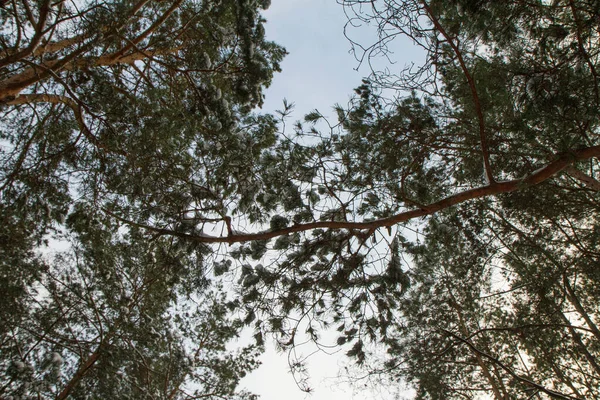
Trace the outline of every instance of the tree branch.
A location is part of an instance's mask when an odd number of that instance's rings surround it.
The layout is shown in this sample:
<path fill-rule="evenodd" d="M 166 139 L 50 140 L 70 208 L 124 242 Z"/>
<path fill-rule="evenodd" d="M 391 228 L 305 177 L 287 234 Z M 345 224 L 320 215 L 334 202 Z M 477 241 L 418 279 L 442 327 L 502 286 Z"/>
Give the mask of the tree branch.
<path fill-rule="evenodd" d="M 568 166 L 565 170 L 569 175 L 583 183 L 587 187 L 595 191 L 600 191 L 600 182 L 591 176 L 584 173 L 578 169 L 572 166 Z"/>
<path fill-rule="evenodd" d="M 465 344 L 475 352 L 480 355 L 490 360 L 517 380 L 525 384 L 541 391 L 551 396 L 549 397 L 567 400 L 582 400 L 547 388 L 530 380 L 519 375 L 495 357 L 480 350 L 473 344 L 469 341 L 445 329 L 442 329 L 443 332 L 452 337 Z"/>
<path fill-rule="evenodd" d="M 225 236 L 195 235 L 164 228 L 160 228 L 134 222 L 121 217 L 103 208 L 104 212 L 125 223 L 161 234 L 184 238 L 197 242 L 210 243 L 237 243 L 258 240 L 267 240 L 292 233 L 308 231 L 320 228 L 330 229 L 367 230 L 388 227 L 417 218 L 433 214 L 441 210 L 463 203 L 467 201 L 520 190 L 539 184 L 551 178 L 575 162 L 584 160 L 594 157 L 600 157 L 600 146 L 595 146 L 560 155 L 552 162 L 545 166 L 522 178 L 509 181 L 497 182 L 486 186 L 470 189 L 456 194 L 417 209 L 406 211 L 389 217 L 367 222 L 323 221 L 295 225 L 286 228 L 246 234 L 242 233 L 236 233 Z"/>
<path fill-rule="evenodd" d="M 47 22 L 50 10 L 50 0 L 45 0 L 41 5 L 37 24 L 35 24 L 35 33 L 29 44 L 26 48 L 9 55 L 0 60 L 0 68 L 15 62 L 33 53 L 41 42 L 44 35 Z"/>
<path fill-rule="evenodd" d="M 57 52 L 75 44 L 80 43 L 91 36 L 90 33 L 78 35 L 53 42 L 46 40 L 44 44 L 39 45 L 39 39 L 35 45 L 32 45 L 31 45 L 24 49 L 19 50 L 9 51 L 7 56 L 0 61 L 0 67 L 17 61 L 29 55 L 38 56 L 45 54 Z M 129 18 L 133 16 L 151 0 L 142 0 L 133 6 L 129 14 Z M 100 28 L 101 31 L 106 32 L 108 27 Z M 32 40 L 32 44 L 33 44 L 34 40 Z"/>
<path fill-rule="evenodd" d="M 181 4 L 184 0 L 178 0 L 158 19 L 147 29 L 137 37 L 129 41 L 129 43 L 117 52 L 110 56 L 116 59 L 122 56 L 131 49 L 153 32 L 164 23 Z"/>
<path fill-rule="evenodd" d="M 474 80 L 468 69 L 460 51 L 458 47 L 444 28 L 433 14 L 431 9 L 425 0 L 423 1 L 423 5 L 436 29 L 441 33 L 453 50 L 458 60 L 469 86 L 478 120 L 481 146 L 485 172 L 487 179 L 489 183 L 494 183 L 495 181 L 490 161 L 490 155 L 485 126 L 485 121 L 480 100 Z"/>
<path fill-rule="evenodd" d="M 89 141 L 96 147 L 105 151 L 115 153 L 122 155 L 127 155 L 125 152 L 113 150 L 101 142 L 91 131 L 86 124 L 84 119 L 82 107 L 74 100 L 66 96 L 54 94 L 23 94 L 8 102 L 5 104 L 14 105 L 33 103 L 40 103 L 63 104 L 67 105 L 73 112 L 79 126 L 80 130 Z"/>
<path fill-rule="evenodd" d="M 144 51 L 135 51 L 117 58 L 114 57 L 114 53 L 99 57 L 83 57 L 75 60 L 85 49 L 87 46 L 84 47 L 67 56 L 60 60 L 48 61 L 43 64 L 30 67 L 18 74 L 14 75 L 0 83 L 0 102 L 4 101 L 8 102 L 15 98 L 19 93 L 32 84 L 45 79 L 53 72 L 77 70 L 97 66 L 109 66 L 119 64 L 129 64 L 139 60 L 149 59 L 155 56 L 176 53 L 180 48 L 159 49 Z"/>
<path fill-rule="evenodd" d="M 73 376 L 68 382 L 61 392 L 56 396 L 56 400 L 63 400 L 67 398 L 70 394 L 70 393 L 79 382 L 95 364 L 99 358 L 101 353 L 101 348 L 104 342 L 101 342 L 98 346 L 96 350 L 81 364 L 77 371 Z"/>

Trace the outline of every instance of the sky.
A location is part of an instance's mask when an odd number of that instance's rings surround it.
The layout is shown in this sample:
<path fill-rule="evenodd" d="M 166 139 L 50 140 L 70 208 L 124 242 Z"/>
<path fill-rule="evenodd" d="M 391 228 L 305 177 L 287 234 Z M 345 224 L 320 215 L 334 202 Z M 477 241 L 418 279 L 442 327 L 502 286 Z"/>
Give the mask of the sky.
<path fill-rule="evenodd" d="M 304 113 L 317 108 L 325 114 L 333 115 L 331 108 L 336 103 L 345 104 L 352 93 L 352 89 L 360 84 L 362 76 L 369 71 L 356 71 L 358 63 L 353 55 L 349 53 L 350 44 L 343 35 L 344 27 L 347 20 L 342 7 L 333 0 L 273 0 L 271 6 L 263 15 L 267 19 L 266 30 L 267 38 L 285 47 L 289 53 L 282 63 L 282 72 L 276 75 L 271 86 L 266 92 L 266 99 L 262 110 L 269 111 L 281 108 L 283 97 L 296 104 L 294 118 L 301 118 Z"/>
<path fill-rule="evenodd" d="M 267 91 L 263 111 L 270 112 L 281 109 L 284 98 L 295 104 L 295 110 L 291 117 L 293 122 L 312 110 L 317 109 L 326 116 L 335 117 L 332 107 L 337 103 L 346 105 L 355 88 L 361 84 L 361 79 L 371 72 L 365 64 L 360 67 L 354 55 L 350 53 L 351 45 L 344 36 L 344 26 L 347 21 L 343 8 L 333 0 L 273 0 L 271 6 L 263 15 L 267 19 L 266 30 L 267 38 L 285 47 L 289 53 L 282 63 L 282 72 L 276 75 L 271 86 Z M 344 369 L 343 351 L 329 356 L 322 353 L 312 355 L 308 360 L 308 370 L 311 376 L 310 384 L 314 391 L 310 396 L 300 391 L 289 371 L 287 354 L 278 354 L 271 345 L 262 358 L 263 365 L 242 381 L 242 387 L 260 395 L 262 400 L 299 400 L 304 399 L 319 400 L 376 399 L 393 398 L 379 388 L 358 392 L 337 378 L 339 371 Z M 415 49 L 411 47 L 409 42 L 396 43 L 397 69 L 419 57 Z M 375 40 L 375 30 L 370 26 L 352 30 L 353 39 L 360 38 L 361 43 L 370 44 Z M 396 392 L 395 388 L 390 388 L 391 393 Z"/>

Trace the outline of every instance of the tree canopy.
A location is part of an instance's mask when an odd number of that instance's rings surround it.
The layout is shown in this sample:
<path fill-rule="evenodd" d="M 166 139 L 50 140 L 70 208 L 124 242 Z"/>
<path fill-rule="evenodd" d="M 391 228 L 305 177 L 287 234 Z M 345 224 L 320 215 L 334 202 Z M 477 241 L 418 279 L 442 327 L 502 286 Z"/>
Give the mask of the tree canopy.
<path fill-rule="evenodd" d="M 73 1 L 2 1 L 0 41 L 0 145 L 0 222 L 0 285 L 2 296 L 0 336 L 0 398 L 193 398 L 254 397 L 236 390 L 239 379 L 258 365 L 259 344 L 233 352 L 227 347 L 243 327 L 226 292 L 210 282 L 205 269 L 214 257 L 211 249 L 192 243 L 187 244 L 119 225 L 101 209 L 119 206 L 133 215 L 181 214 L 200 177 L 242 154 L 248 157 L 243 140 L 257 136 L 257 150 L 273 141 L 274 124 L 269 117 L 252 117 L 249 112 L 262 102 L 262 89 L 269 84 L 285 50 L 265 40 L 261 9 L 268 4 L 257 1 Z M 228 175 L 223 171 L 211 177 L 224 186 Z M 48 243 L 68 250 L 45 252 Z"/>
<path fill-rule="evenodd" d="M 184 396 L 189 385 L 214 396 L 232 394 L 238 378 L 255 365 L 254 355 L 266 336 L 274 336 L 282 348 L 292 348 L 307 338 L 319 345 L 326 330 L 338 330 L 337 342 L 357 364 L 384 381 L 407 383 L 419 399 L 532 398 L 586 399 L 599 397 L 600 369 L 598 214 L 599 96 L 600 5 L 588 0 L 523 0 L 381 1 L 339 0 L 353 24 L 369 24 L 378 28 L 379 40 L 367 46 L 352 42 L 359 60 L 388 54 L 395 36 L 407 36 L 426 53 L 425 64 L 400 68 L 396 63 L 365 78 L 347 107 L 336 105 L 337 119 L 331 122 L 316 110 L 291 126 L 286 123 L 292 106 L 288 102 L 276 116 L 253 113 L 286 51 L 265 39 L 259 1 L 100 1 L 51 3 L 6 1 L 2 9 L 0 100 L 2 104 L 1 240 L 5 327 L 0 333 L 5 371 L 1 395 L 27 393 L 63 397 L 76 391 Z M 257 343 L 233 358 L 223 358 L 224 344 L 243 324 L 253 326 Z M 38 251 L 53 231 L 72 241 L 69 251 L 50 260 Z M 236 276 L 239 297 L 230 301 L 209 288 L 220 276 Z M 202 366 L 182 359 L 196 347 L 205 351 Z M 128 375 L 128 388 L 118 388 L 105 376 Z M 105 366 L 100 357 L 113 349 L 123 355 Z M 144 318 L 153 329 L 139 328 Z"/>

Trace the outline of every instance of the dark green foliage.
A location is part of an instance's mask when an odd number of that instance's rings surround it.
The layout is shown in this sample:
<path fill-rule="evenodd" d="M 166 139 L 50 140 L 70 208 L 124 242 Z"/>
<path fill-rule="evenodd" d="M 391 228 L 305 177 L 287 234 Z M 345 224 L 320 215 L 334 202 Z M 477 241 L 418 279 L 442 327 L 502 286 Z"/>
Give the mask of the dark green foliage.
<path fill-rule="evenodd" d="M 27 306 L 18 320 L 6 319 L 5 324 L 11 330 L 2 333 L 6 343 L 0 348 L 2 369 L 8 373 L 2 377 L 4 396 L 13 396 L 50 398 L 66 392 L 75 397 L 112 398 L 184 397 L 183 391 L 201 394 L 217 393 L 221 396 L 234 396 L 236 384 L 245 373 L 257 366 L 256 356 L 260 348 L 250 346 L 235 355 L 226 349 L 227 342 L 236 338 L 242 325 L 241 321 L 233 319 L 225 305 L 225 296 L 218 287 L 210 288 L 207 280 L 201 276 L 203 250 L 187 246 L 183 248 L 170 239 L 147 240 L 142 233 L 134 229 L 122 237 L 110 232 L 119 228 L 97 218 L 81 216 L 69 219 L 69 226 L 76 235 L 71 242 L 72 250 L 59 254 L 46 264 L 37 281 L 21 297 L 22 304 Z M 78 379 L 76 371 L 89 362 L 91 368 Z M 240 398 L 251 398 L 248 394 L 239 393 Z"/>
<path fill-rule="evenodd" d="M 575 164 L 539 185 L 467 203 L 440 212 L 411 227 L 419 233 L 410 240 L 390 240 L 392 249 L 387 256 L 387 268 L 368 278 L 372 285 L 366 294 L 357 290 L 366 280 L 352 281 L 345 315 L 331 318 L 351 320 L 365 339 L 380 343 L 390 358 L 381 365 L 373 361 L 372 369 L 381 378 L 381 367 L 387 370 L 387 378 L 410 383 L 419 399 L 481 398 L 597 398 L 600 379 L 600 365 L 597 255 L 598 167 L 597 157 Z M 463 1 L 400 2 L 375 5 L 368 13 L 358 1 L 342 2 L 357 22 L 377 23 L 382 40 L 366 56 L 386 51 L 389 38 L 400 30 L 427 50 L 425 65 L 396 75 L 375 73 L 358 88 L 354 106 L 338 112 L 344 131 L 321 153 L 341 163 L 328 183 L 338 194 L 345 190 L 363 202 L 345 196 L 347 212 L 374 218 L 420 208 L 465 189 L 488 185 L 489 176 L 500 182 L 527 176 L 562 154 L 598 145 L 599 120 L 598 47 L 598 8 L 586 1 L 521 2 Z M 367 240 L 360 232 L 353 250 L 368 256 Z M 391 278 L 402 283 L 402 290 L 389 299 Z M 363 320 L 368 305 L 376 306 L 377 313 Z M 407 270 L 399 268 L 401 256 L 407 258 Z M 389 98 L 390 89 L 395 89 L 397 97 Z M 377 243 L 377 230 L 370 239 Z M 484 170 L 486 157 L 491 169 Z"/>
<path fill-rule="evenodd" d="M 600 385 L 598 227 L 600 88 L 598 80 L 599 9 L 594 2 L 575 0 L 541 1 L 417 1 L 387 2 L 341 1 L 354 23 L 375 23 L 381 38 L 364 56 L 389 55 L 388 42 L 401 32 L 426 51 L 422 67 L 376 72 L 364 79 L 347 107 L 335 106 L 338 121 L 329 121 L 316 109 L 291 128 L 285 123 L 293 105 L 285 102 L 279 117 L 252 114 L 285 52 L 265 39 L 259 11 L 266 1 L 149 2 L 134 12 L 130 1 L 90 2 L 80 16 L 68 5 L 52 4 L 48 16 L 69 16 L 68 29 L 48 31 L 33 26 L 23 5 L 16 1 L 4 9 L 0 82 L 2 157 L 0 217 L 3 225 L 0 287 L 6 291 L 7 306 L 0 310 L 10 325 L 0 328 L 6 347 L 4 388 L 21 396 L 25 381 L 43 382 L 36 393 L 48 397 L 65 388 L 114 396 L 117 391 L 134 398 L 165 395 L 156 383 L 169 373 L 175 388 L 198 377 L 187 355 L 205 323 L 213 332 L 204 337 L 210 350 L 202 369 L 219 393 L 229 396 L 242 373 L 254 366 L 253 347 L 237 358 L 224 355 L 224 345 L 243 324 L 253 324 L 258 345 L 270 334 L 275 335 L 281 347 L 289 349 L 308 339 L 321 345 L 322 331 L 337 327 L 335 342 L 349 357 L 384 380 L 411 384 L 418 399 L 491 398 L 597 398 Z M 215 276 L 237 274 L 239 298 L 230 301 L 212 292 L 207 270 L 212 262 Z M 52 261 L 38 252 L 54 231 L 72 238 L 72 250 Z M 97 347 L 104 354 L 74 387 L 66 380 Z M 12 337 L 31 345 L 36 338 L 23 328 L 28 322 L 51 338 L 24 356 Z M 131 386 L 119 387 L 108 384 L 121 367 L 131 377 Z M 34 9 L 32 18 L 44 19 L 44 0 Z M 303 363 L 292 361 L 292 370 L 303 373 Z M 140 329 L 138 322 L 151 323 L 155 330 Z M 150 372 L 143 362 L 151 359 L 156 369 Z M 228 325 L 231 312 L 242 316 Z M 147 36 L 139 33 L 156 23 Z M 57 339 L 71 338 L 78 346 Z"/>
<path fill-rule="evenodd" d="M 223 196 L 242 202 L 251 197 L 254 159 L 275 142 L 276 123 L 272 117 L 251 115 L 252 110 L 263 103 L 262 91 L 269 83 L 286 51 L 266 40 L 260 9 L 268 5 L 263 1 L 58 1 L 3 2 L 0 13 L 3 29 L 0 35 L 0 220 L 2 224 L 0 243 L 0 398 L 182 398 L 194 395 L 211 398 L 254 398 L 252 394 L 236 392 L 237 382 L 256 365 L 260 347 L 250 346 L 235 352 L 228 347 L 243 327 L 220 286 L 211 280 L 209 269 L 216 257 L 208 246 L 155 235 L 114 219 L 115 213 L 139 222 L 171 223 L 179 232 L 200 233 L 206 223 L 227 212 Z M 214 264 L 215 275 L 226 273 L 232 261 L 222 260 Z"/>

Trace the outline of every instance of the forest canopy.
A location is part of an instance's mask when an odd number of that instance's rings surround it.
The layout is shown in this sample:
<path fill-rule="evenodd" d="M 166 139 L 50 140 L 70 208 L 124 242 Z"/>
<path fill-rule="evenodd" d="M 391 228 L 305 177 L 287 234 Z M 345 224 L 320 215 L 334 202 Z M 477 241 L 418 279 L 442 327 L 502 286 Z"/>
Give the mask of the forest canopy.
<path fill-rule="evenodd" d="M 238 380 L 255 367 L 264 341 L 274 339 L 282 349 L 292 349 L 306 339 L 319 345 L 326 332 L 336 331 L 337 345 L 370 376 L 391 385 L 408 384 L 417 399 L 584 399 L 600 397 L 599 260 L 599 74 L 600 4 L 586 0 L 429 0 L 381 1 L 339 0 L 352 26 L 368 24 L 377 28 L 378 42 L 367 44 L 350 42 L 360 61 L 387 54 L 395 37 L 406 36 L 426 54 L 424 64 L 403 68 L 395 64 L 364 78 L 347 107 L 335 106 L 337 118 L 330 121 L 316 111 L 289 125 L 290 103 L 273 116 L 256 110 L 286 51 L 266 38 L 262 14 L 269 2 L 253 0 L 187 1 L 130 0 L 92 1 L 11 0 L 2 2 L 0 42 L 0 217 L 4 228 L 0 235 L 0 320 L 0 397 L 198 398 L 253 398 L 252 394 L 235 391 Z M 227 347 L 244 326 L 253 328 L 255 343 L 233 353 Z M 43 252 L 58 239 L 70 243 L 65 251 Z"/>

